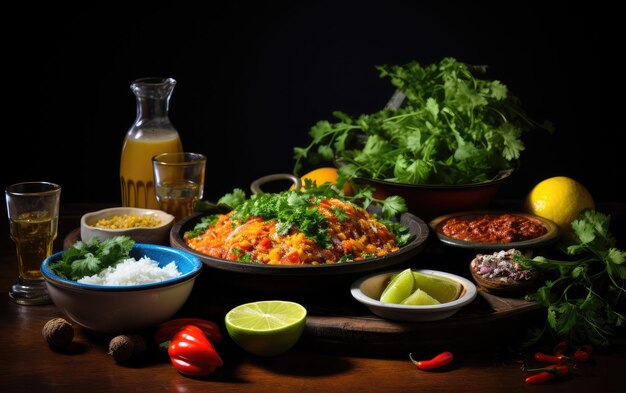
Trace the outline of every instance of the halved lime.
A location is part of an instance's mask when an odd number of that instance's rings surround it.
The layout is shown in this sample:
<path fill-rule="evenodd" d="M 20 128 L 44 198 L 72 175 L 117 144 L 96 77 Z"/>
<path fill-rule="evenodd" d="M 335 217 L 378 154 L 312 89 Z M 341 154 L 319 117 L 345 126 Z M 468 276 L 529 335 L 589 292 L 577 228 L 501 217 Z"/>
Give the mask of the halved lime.
<path fill-rule="evenodd" d="M 270 300 L 266 301 L 260 301 L 243 304 L 233 308 L 225 315 L 225 324 L 228 333 L 235 343 L 248 352 L 260 356 L 273 356 L 283 353 L 292 347 L 299 339 L 304 329 L 307 315 L 307 310 L 300 304 L 293 302 L 277 300 Z"/>
<path fill-rule="evenodd" d="M 433 305 L 440 304 L 440 302 L 421 289 L 419 288 L 415 291 L 408 297 L 402 301 L 402 304 L 411 305 Z"/>
<path fill-rule="evenodd" d="M 462 285 L 460 282 L 444 276 L 424 273 L 420 272 L 413 272 L 413 276 L 415 281 L 415 288 L 421 289 L 441 303 L 446 303 L 457 299 L 462 289 Z"/>
<path fill-rule="evenodd" d="M 399 304 L 413 292 L 415 284 L 415 279 L 410 268 L 409 268 L 394 276 L 384 289 L 379 300 L 386 303 Z"/>

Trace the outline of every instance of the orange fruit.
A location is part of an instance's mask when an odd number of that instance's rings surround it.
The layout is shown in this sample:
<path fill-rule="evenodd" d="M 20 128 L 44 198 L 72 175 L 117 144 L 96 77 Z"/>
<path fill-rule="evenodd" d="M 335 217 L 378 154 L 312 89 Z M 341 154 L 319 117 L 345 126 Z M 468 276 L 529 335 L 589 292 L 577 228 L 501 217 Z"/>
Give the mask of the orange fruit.
<path fill-rule="evenodd" d="M 318 187 L 325 183 L 329 182 L 333 184 L 336 184 L 338 176 L 338 172 L 337 168 L 333 167 L 321 167 L 310 171 L 302 176 L 301 180 L 304 187 L 305 179 L 309 179 L 314 182 Z M 343 190 L 345 195 L 350 195 L 351 189 L 350 185 L 346 183 Z M 291 186 L 290 191 L 295 187 Z"/>
<path fill-rule="evenodd" d="M 568 235 L 571 234 L 571 223 L 584 208 L 595 209 L 594 201 L 590 193 L 586 187 L 579 182 L 567 176 L 556 176 L 544 180 L 535 185 L 525 198 L 523 209 L 527 212 L 551 220 L 557 224 L 564 234 Z"/>

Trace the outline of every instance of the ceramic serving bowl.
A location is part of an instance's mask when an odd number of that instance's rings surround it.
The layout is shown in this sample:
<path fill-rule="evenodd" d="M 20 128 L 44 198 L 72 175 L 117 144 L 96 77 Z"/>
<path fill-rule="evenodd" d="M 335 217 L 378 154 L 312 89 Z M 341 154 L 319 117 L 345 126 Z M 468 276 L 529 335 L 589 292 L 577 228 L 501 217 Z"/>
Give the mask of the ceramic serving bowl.
<path fill-rule="evenodd" d="M 235 287 L 248 291 L 261 291 L 265 293 L 325 293 L 331 288 L 343 288 L 364 272 L 378 271 L 405 263 L 420 253 L 426 247 L 429 236 L 429 229 L 425 222 L 414 215 L 405 212 L 400 218 L 400 223 L 408 228 L 412 236 L 411 240 L 397 251 L 382 256 L 359 261 L 320 265 L 269 265 L 228 260 L 203 254 L 187 246 L 184 239 L 185 233 L 195 227 L 206 214 L 202 213 L 197 213 L 175 223 L 170 234 L 170 241 L 172 246 L 190 253 L 197 257 L 208 267 L 214 269 L 211 276 L 219 281 L 220 285 Z"/>
<path fill-rule="evenodd" d="M 138 243 L 169 245 L 169 234 L 174 222 L 174 216 L 160 210 L 128 207 L 113 207 L 84 214 L 81 218 L 80 227 L 81 240 L 86 241 L 95 237 L 101 240 L 107 239 L 116 236 L 127 236 Z M 123 217 L 130 216 L 139 220 L 144 219 L 158 220 L 160 223 L 155 226 L 142 226 L 123 228 L 105 228 L 95 226 L 98 221 L 103 220 L 109 220 L 114 217 Z"/>
<path fill-rule="evenodd" d="M 358 178 L 353 180 L 359 184 L 365 184 L 374 187 L 379 198 L 385 198 L 389 196 L 396 195 L 403 197 L 406 202 L 408 211 L 425 220 L 429 220 L 439 215 L 462 211 L 486 208 L 495 197 L 501 185 L 509 179 L 513 172 L 513 169 L 502 171 L 488 181 L 478 183 L 454 185 L 420 184 L 410 184 L 391 182 L 383 180 Z"/>
<path fill-rule="evenodd" d="M 473 279 L 480 288 L 500 296 L 509 297 L 517 297 L 533 287 L 539 282 L 540 272 L 535 269 L 522 269 L 517 262 L 513 260 L 514 255 L 518 254 L 530 257 L 532 252 L 528 250 L 524 252 L 514 249 L 502 250 L 491 253 L 478 254 L 472 260 L 469 265 L 469 269 Z"/>
<path fill-rule="evenodd" d="M 449 317 L 456 313 L 461 308 L 471 303 L 477 297 L 477 289 L 474 283 L 460 276 L 442 271 L 423 269 L 412 270 L 412 271 L 427 274 L 436 275 L 449 278 L 459 282 L 462 286 L 461 292 L 456 300 L 450 302 L 434 305 L 408 305 L 384 303 L 378 300 L 385 287 L 393 275 L 400 273 L 400 271 L 390 271 L 382 272 L 366 276 L 355 281 L 350 288 L 352 296 L 358 301 L 368 307 L 370 311 L 380 317 L 387 319 L 401 321 L 431 321 L 444 319 Z"/>
<path fill-rule="evenodd" d="M 65 251 L 55 253 L 43 262 L 41 268 L 49 295 L 54 303 L 68 318 L 87 329 L 101 333 L 127 333 L 147 328 L 170 319 L 185 303 L 203 266 L 199 259 L 183 251 L 166 246 L 143 244 L 135 244 L 130 253 L 131 258 L 139 259 L 145 256 L 157 262 L 161 268 L 174 261 L 181 275 L 175 278 L 155 283 L 125 286 L 107 286 L 81 283 L 61 277 L 54 273 L 50 266 L 62 258 Z"/>
<path fill-rule="evenodd" d="M 522 212 L 512 211 L 488 210 L 471 210 L 442 215 L 435 218 L 428 223 L 431 230 L 439 240 L 439 241 L 448 246 L 461 249 L 481 251 L 492 251 L 514 249 L 533 249 L 543 247 L 547 245 L 555 243 L 560 237 L 560 232 L 558 226 L 550 220 L 534 215 Z M 526 219 L 545 228 L 545 233 L 538 237 L 522 240 L 507 242 L 484 242 L 464 240 L 446 236 L 441 229 L 447 220 L 452 219 L 471 219 L 475 217 L 486 216 L 511 215 Z"/>

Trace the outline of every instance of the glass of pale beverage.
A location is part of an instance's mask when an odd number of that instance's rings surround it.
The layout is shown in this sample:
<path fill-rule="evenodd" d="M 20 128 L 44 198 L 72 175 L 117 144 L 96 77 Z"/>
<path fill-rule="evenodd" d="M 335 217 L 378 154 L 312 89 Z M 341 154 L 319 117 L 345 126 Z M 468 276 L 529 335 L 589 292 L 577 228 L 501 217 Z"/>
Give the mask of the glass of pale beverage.
<path fill-rule="evenodd" d="M 152 158 L 155 186 L 155 194 L 161 210 L 173 215 L 177 221 L 193 214 L 196 203 L 203 198 L 206 161 L 206 156 L 198 153 L 186 152 L 171 152 L 156 155 Z"/>
<path fill-rule="evenodd" d="M 54 241 L 57 236 L 59 209 L 61 189 L 59 185 L 48 182 L 24 182 L 8 186 L 5 191 L 10 230 L 10 236 L 16 245 L 18 268 L 18 280 L 9 290 L 9 297 L 18 304 L 29 305 L 46 304 L 51 303 L 40 268 L 43 261 L 52 254 Z"/>

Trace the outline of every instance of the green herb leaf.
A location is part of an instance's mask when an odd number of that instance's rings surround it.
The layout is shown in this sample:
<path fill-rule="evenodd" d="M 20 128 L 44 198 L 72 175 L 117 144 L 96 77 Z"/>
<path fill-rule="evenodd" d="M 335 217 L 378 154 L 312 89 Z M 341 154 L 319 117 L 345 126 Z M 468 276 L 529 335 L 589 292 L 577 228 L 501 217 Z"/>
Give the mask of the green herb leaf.
<path fill-rule="evenodd" d="M 308 147 L 294 147 L 294 173 L 298 175 L 304 160 L 314 164 L 335 159 L 351 167 L 343 173 L 348 179 L 359 178 L 379 179 L 410 184 L 459 184 L 481 182 L 492 178 L 498 171 L 513 168 L 524 148 L 521 138 L 523 132 L 538 125 L 526 115 L 519 105 L 519 101 L 501 81 L 481 79 L 487 70 L 487 66 L 471 65 L 447 56 L 438 63 L 424 66 L 415 61 L 401 66 L 377 65 L 381 77 L 388 79 L 406 98 L 400 108 L 393 110 L 386 108 L 374 113 L 351 116 L 342 112 L 333 112 L 336 121 L 320 120 L 310 129 L 309 134 L 312 139 Z"/>
<path fill-rule="evenodd" d="M 87 241 L 78 241 L 74 245 L 64 252 L 62 258 L 56 263 L 50 265 L 51 270 L 60 276 L 72 280 L 77 280 L 86 276 L 91 276 L 99 273 L 110 266 L 114 266 L 130 257 L 129 254 L 135 243 L 129 236 L 116 236 L 101 241 L 97 238 L 93 238 Z"/>
<path fill-rule="evenodd" d="M 520 256 L 513 257 L 516 261 L 526 268 L 530 267 L 538 269 L 554 280 L 548 280 L 529 297 L 543 304 L 547 309 L 546 325 L 550 328 L 539 332 L 540 336 L 550 333 L 559 340 L 565 339 L 578 344 L 591 343 L 598 346 L 608 346 L 615 335 L 616 328 L 622 325 L 626 319 L 620 311 L 626 291 L 626 252 L 615 248 L 615 240 L 609 230 L 610 216 L 591 209 L 584 209 L 572 223 L 574 236 L 571 243 L 565 248 L 566 256 L 579 258 L 559 260 L 537 256 L 531 259 Z M 530 342 L 537 342 L 540 337 L 531 337 Z"/>

